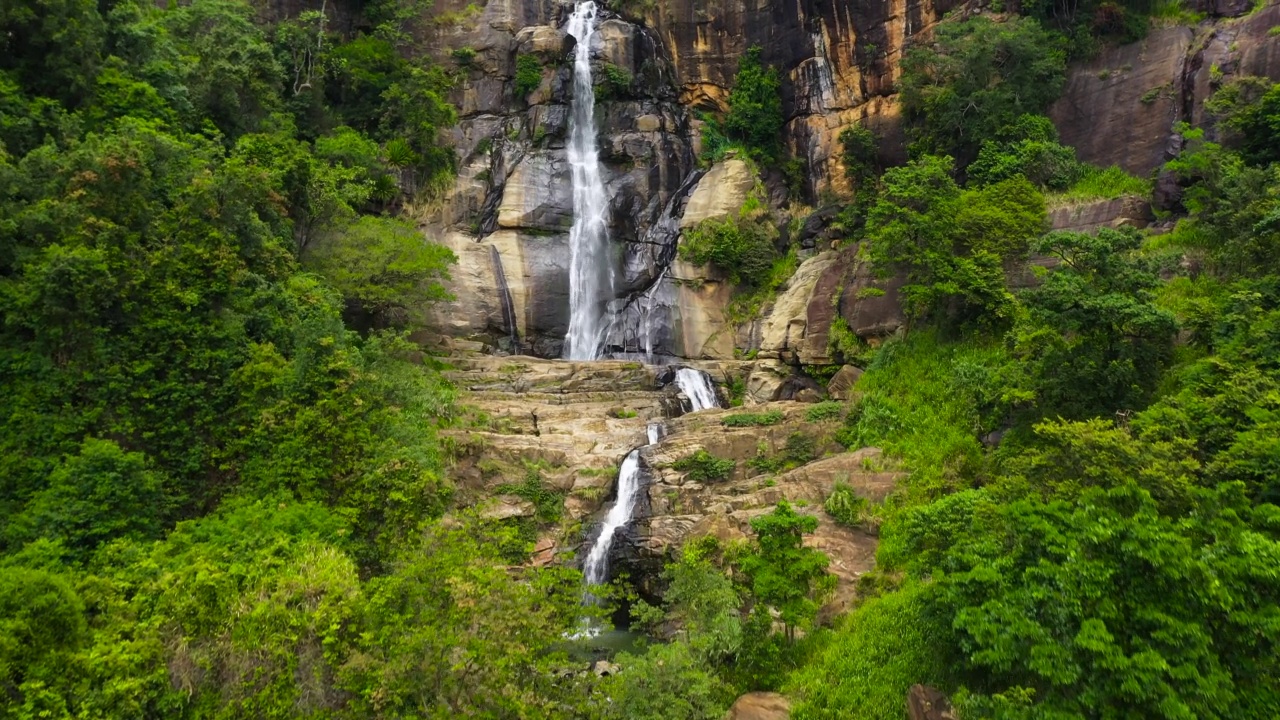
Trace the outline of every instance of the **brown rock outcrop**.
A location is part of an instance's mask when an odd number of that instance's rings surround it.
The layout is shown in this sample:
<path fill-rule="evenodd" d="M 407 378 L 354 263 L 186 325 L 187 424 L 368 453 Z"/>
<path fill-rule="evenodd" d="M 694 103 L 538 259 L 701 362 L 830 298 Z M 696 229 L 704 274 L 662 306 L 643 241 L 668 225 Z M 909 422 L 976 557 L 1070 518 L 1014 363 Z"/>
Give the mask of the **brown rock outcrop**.
<path fill-rule="evenodd" d="M 832 377 L 827 386 L 828 392 L 833 399 L 840 400 L 848 400 L 852 395 L 854 386 L 863 373 L 862 369 L 849 365 L 845 365 Z"/>
<path fill-rule="evenodd" d="M 1193 36 L 1191 28 L 1173 27 L 1154 30 L 1140 42 L 1103 49 L 1096 58 L 1070 68 L 1063 96 L 1051 106 L 1049 114 L 1058 128 L 1062 143 L 1075 147 L 1081 160 L 1100 166 L 1117 164 L 1130 173 L 1145 177 L 1168 159 L 1166 152 L 1174 124 L 1181 116 L 1181 82 Z"/>
<path fill-rule="evenodd" d="M 1123 197 L 1109 200 L 1100 200 L 1049 208 L 1049 226 L 1051 230 L 1061 230 L 1079 232 L 1091 232 L 1103 227 L 1117 227 L 1124 225 L 1141 228 L 1147 226 L 1154 218 L 1150 204 L 1146 199 L 1137 197 Z"/>
<path fill-rule="evenodd" d="M 917 684 L 910 688 L 907 698 L 907 708 L 909 720 L 958 720 L 946 695 L 932 687 Z"/>
<path fill-rule="evenodd" d="M 858 262 L 854 267 L 851 281 L 845 285 L 838 306 L 840 316 L 851 331 L 857 336 L 864 339 L 877 340 L 892 334 L 906 324 L 907 320 L 899 290 L 906 284 L 906 276 L 899 275 L 885 279 L 877 278 L 868 262 Z"/>
<path fill-rule="evenodd" d="M 787 720 L 790 716 L 790 703 L 785 697 L 777 693 L 765 692 L 752 692 L 740 696 L 733 704 L 725 716 L 725 720 Z"/>

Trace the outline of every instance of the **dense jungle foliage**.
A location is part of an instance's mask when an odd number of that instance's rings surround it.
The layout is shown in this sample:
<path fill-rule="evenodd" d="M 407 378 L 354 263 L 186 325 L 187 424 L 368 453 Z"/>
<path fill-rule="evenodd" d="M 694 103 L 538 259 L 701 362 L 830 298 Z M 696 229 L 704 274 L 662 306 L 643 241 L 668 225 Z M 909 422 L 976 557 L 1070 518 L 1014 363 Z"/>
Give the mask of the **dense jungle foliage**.
<path fill-rule="evenodd" d="M 1047 203 L 1150 192 L 1151 181 L 1080 163 L 1043 113 L 1062 88 L 1068 61 L 1104 43 L 1141 37 L 1153 8 L 1103 3 L 1023 7 L 1024 17 L 959 19 L 939 25 L 934 42 L 904 53 L 900 88 L 911 142 L 909 163 L 883 168 L 874 132 L 855 126 L 841 136 L 852 197 L 838 220 L 847 237 L 882 275 L 906 277 L 900 294 L 911 322 L 906 334 L 874 349 L 833 331 L 833 351 L 866 370 L 835 434 L 849 449 L 878 445 L 909 474 L 884 504 L 873 507 L 839 484 L 824 508 L 835 521 L 880 532 L 877 570 L 862 579 L 859 607 L 827 629 L 802 621 L 803 634 L 786 634 L 764 664 L 736 626 L 688 619 L 687 585 L 672 584 L 667 620 L 687 628 L 674 645 L 737 644 L 737 650 L 711 658 L 718 679 L 741 689 L 781 689 L 793 698 L 796 718 L 902 718 L 911 685 L 932 684 L 952 697 L 962 718 L 1267 718 L 1280 712 L 1280 458 L 1275 422 L 1280 389 L 1275 326 L 1280 317 L 1280 112 L 1280 85 L 1248 76 L 1222 83 L 1208 103 L 1211 128 L 1184 128 L 1184 150 L 1166 168 L 1182 191 L 1160 234 L 1124 227 L 1091 233 L 1047 232 Z M 689 252 L 732 269 L 749 237 L 730 220 L 692 233 Z M 710 561 L 732 579 L 741 567 L 694 549 L 671 573 Z M 732 605 L 729 587 L 703 580 L 703 608 Z M 742 135 L 720 139 L 762 163 L 770 158 Z M 705 667 L 688 669 L 689 687 L 706 687 Z M 635 717 L 688 717 L 651 708 Z M 759 83 L 753 69 L 737 81 Z"/>
<path fill-rule="evenodd" d="M 554 673 L 560 656 L 545 651 L 579 616 L 580 576 L 556 569 L 511 575 L 502 556 L 512 532 L 457 513 L 449 526 L 436 522 L 451 501 L 438 429 L 454 414 L 453 390 L 403 334 L 417 326 L 427 305 L 442 298 L 451 254 L 425 241 L 404 213 L 453 177 L 453 151 L 438 141 L 439 130 L 454 122 L 446 72 L 416 60 L 414 27 L 426 8 L 372 3 L 358 32 L 335 34 L 319 11 L 264 24 L 243 1 L 200 0 L 159 10 L 153 2 L 7 2 L 0 11 L 0 677 L 0 716 L 7 718 L 430 717 L 568 714 Z"/>
<path fill-rule="evenodd" d="M 374 0 L 341 32 L 319 11 L 268 22 L 241 0 L 197 0 L 164 8 L 139 0 L 14 0 L 0 11 L 0 718 L 718 718 L 738 692 L 779 688 L 795 699 L 795 718 L 902 718 L 908 687 L 923 682 L 949 693 L 965 718 L 1275 718 L 1280 706 L 1280 85 L 1249 77 L 1223 84 L 1208 105 L 1216 126 L 1184 129 L 1185 149 L 1167 168 L 1183 190 L 1171 232 L 1046 233 L 1046 207 L 1058 194 L 1147 192 L 1149 181 L 1080 163 L 1042 114 L 1062 86 L 1067 63 L 1100 44 L 1141 36 L 1153 7 L 1110 2 L 1022 3 L 1020 16 L 952 20 L 902 58 L 902 98 L 912 149 L 908 164 L 883 168 L 872 132 L 856 127 L 841 137 L 853 194 L 837 223 L 881 274 L 902 273 L 910 331 L 874 350 L 833 332 L 834 352 L 865 369 L 855 402 L 814 404 L 808 415 L 850 448 L 877 445 L 909 475 L 884 504 L 871 505 L 840 485 L 823 507 L 838 523 L 879 529 L 880 552 L 852 613 L 822 625 L 817 612 L 833 586 L 828 557 L 802 543 L 817 521 L 786 503 L 752 521 L 750 543 L 691 542 L 666 570 L 659 604 L 628 597 L 633 624 L 653 641 L 615 658 L 619 671 L 599 679 L 568 658 L 564 637 L 583 621 L 580 572 L 511 564 L 530 550 L 522 530 L 455 507 L 442 433 L 459 411 L 438 364 L 406 339 L 443 291 L 452 258 L 406 219 L 453 178 L 455 159 L 439 132 L 454 122 L 449 72 L 420 59 L 424 6 Z M 746 53 L 725 116 L 708 122 L 712 158 L 736 149 L 764 166 L 783 166 L 781 72 Z M 694 258 L 732 268 L 758 302 L 796 255 L 779 253 L 760 207 L 692 233 Z M 814 459 L 814 439 L 797 433 L 759 466 L 779 471 Z M 734 470 L 705 450 L 678 461 L 710 480 Z M 772 425 L 772 413 L 739 413 L 725 424 Z M 550 504 L 531 470 L 529 498 Z"/>

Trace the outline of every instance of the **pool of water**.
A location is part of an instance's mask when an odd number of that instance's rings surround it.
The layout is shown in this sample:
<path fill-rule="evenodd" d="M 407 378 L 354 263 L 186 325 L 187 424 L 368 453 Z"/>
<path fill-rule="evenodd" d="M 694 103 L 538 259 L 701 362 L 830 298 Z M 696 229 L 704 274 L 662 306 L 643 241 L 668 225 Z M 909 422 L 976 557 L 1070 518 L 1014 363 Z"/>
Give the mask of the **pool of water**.
<path fill-rule="evenodd" d="M 585 662 L 611 659 L 620 652 L 636 653 L 642 649 L 645 639 L 645 634 L 623 629 L 616 630 L 602 630 L 593 635 L 581 634 L 577 637 L 567 638 L 560 646 L 572 659 Z"/>

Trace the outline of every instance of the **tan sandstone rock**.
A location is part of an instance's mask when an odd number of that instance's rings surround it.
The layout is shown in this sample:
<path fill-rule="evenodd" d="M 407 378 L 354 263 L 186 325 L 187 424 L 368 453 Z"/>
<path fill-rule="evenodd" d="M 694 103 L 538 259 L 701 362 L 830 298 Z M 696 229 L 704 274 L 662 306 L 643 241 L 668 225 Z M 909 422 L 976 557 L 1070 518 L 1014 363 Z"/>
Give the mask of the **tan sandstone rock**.
<path fill-rule="evenodd" d="M 681 229 L 693 227 L 703 220 L 728 216 L 739 211 L 757 181 L 746 161 L 732 157 L 714 165 L 699 181 L 688 201 L 680 221 Z"/>
<path fill-rule="evenodd" d="M 787 720 L 790 716 L 790 704 L 786 697 L 777 693 L 765 692 L 752 692 L 741 696 L 735 701 L 725 716 L 725 720 Z"/>

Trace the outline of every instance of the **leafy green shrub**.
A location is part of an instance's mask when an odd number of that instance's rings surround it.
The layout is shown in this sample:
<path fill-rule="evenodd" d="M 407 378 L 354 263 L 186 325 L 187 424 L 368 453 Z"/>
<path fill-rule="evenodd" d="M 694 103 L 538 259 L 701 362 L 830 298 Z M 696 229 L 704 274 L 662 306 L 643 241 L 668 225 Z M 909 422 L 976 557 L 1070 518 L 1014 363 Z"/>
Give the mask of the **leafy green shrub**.
<path fill-rule="evenodd" d="M 823 506 L 825 511 L 837 522 L 851 528 L 861 528 L 866 526 L 869 520 L 868 501 L 864 497 L 857 495 L 847 483 L 837 481 Z"/>
<path fill-rule="evenodd" d="M 597 101 L 621 99 L 630 96 L 633 83 L 633 77 L 628 71 L 612 63 L 605 62 L 603 66 L 603 74 L 600 80 L 600 86 L 597 91 Z"/>
<path fill-rule="evenodd" d="M 638 414 L 635 410 L 627 408 L 611 408 L 607 413 L 610 417 L 618 419 L 624 419 L 635 418 Z"/>
<path fill-rule="evenodd" d="M 728 99 L 729 109 L 721 122 L 704 114 L 703 145 L 705 159 L 717 161 L 729 146 L 742 147 L 752 158 L 771 165 L 779 157 L 784 119 L 781 98 L 781 81 L 776 68 L 763 66 L 761 59 L 761 47 L 753 46 L 743 56 Z"/>
<path fill-rule="evenodd" d="M 782 450 L 776 453 L 770 454 L 767 445 L 762 442 L 758 445 L 756 456 L 748 461 L 748 466 L 764 473 L 779 473 L 799 467 L 817 458 L 817 443 L 814 438 L 804 433 L 797 432 L 789 435 Z"/>
<path fill-rule="evenodd" d="M 458 65 L 463 66 L 468 66 L 473 63 L 477 54 L 475 49 L 469 46 L 463 46 L 452 51 L 451 56 Z"/>
<path fill-rule="evenodd" d="M 725 388 L 730 407 L 739 407 L 743 404 L 747 390 L 745 377 L 741 376 L 732 376 L 726 381 Z"/>
<path fill-rule="evenodd" d="M 711 264 L 726 273 L 732 283 L 757 287 L 767 282 L 778 254 L 772 241 L 776 230 L 764 220 L 749 219 L 740 214 L 736 217 L 709 218 L 684 231 L 679 248 L 680 258 L 695 264 Z"/>
<path fill-rule="evenodd" d="M 686 718 L 720 718 L 734 697 L 734 691 L 718 677 L 711 665 L 685 642 L 652 645 L 642 654 L 621 653 L 615 660 L 622 670 L 601 679 L 599 688 L 610 701 L 601 703 L 598 717 L 602 720 L 682 720 Z"/>
<path fill-rule="evenodd" d="M 632 18 L 643 18 L 649 13 L 658 8 L 658 0 L 606 0 L 605 5 L 616 12 Z"/>
<path fill-rule="evenodd" d="M 539 468 L 535 465 L 529 465 L 526 469 L 525 476 L 522 482 L 501 484 L 495 488 L 496 493 L 515 495 L 533 504 L 535 508 L 535 519 L 543 524 L 553 523 L 559 520 L 563 509 L 563 494 L 552 490 L 546 487 Z"/>
<path fill-rule="evenodd" d="M 527 54 L 517 56 L 516 65 L 516 70 L 514 90 L 517 97 L 522 98 L 526 97 L 540 86 L 542 79 L 542 65 L 535 56 Z"/>
<path fill-rule="evenodd" d="M 879 157 L 879 140 L 871 130 L 860 125 L 852 125 L 841 132 L 838 138 L 842 152 L 844 172 L 856 192 L 872 184 L 883 169 Z"/>
<path fill-rule="evenodd" d="M 686 472 L 687 479 L 696 482 L 704 482 L 728 479 L 734 469 L 736 464 L 733 460 L 717 458 L 704 449 L 700 449 L 694 453 L 677 460 L 672 464 L 673 468 L 679 471 Z"/>
<path fill-rule="evenodd" d="M 1249 164 L 1261 166 L 1280 160 L 1280 84 L 1272 84 L 1269 79 L 1258 77 L 1244 77 L 1225 84 L 1205 103 L 1206 108 L 1220 118 L 1220 124 L 1229 130 L 1228 145 L 1238 149 L 1240 154 Z"/>
<path fill-rule="evenodd" d="M 806 419 L 811 422 L 819 422 L 841 418 L 844 410 L 844 405 L 837 401 L 824 401 L 811 406 L 806 412 Z"/>
<path fill-rule="evenodd" d="M 1041 187 L 1059 190 L 1067 188 L 1080 177 L 1083 169 L 1072 148 L 1059 144 L 1057 130 L 1046 116 L 1023 115 L 1013 126 L 1002 129 L 996 139 L 984 141 L 977 158 L 966 170 L 971 183 L 989 184 L 1022 176 Z"/>
<path fill-rule="evenodd" d="M 736 413 L 725 416 L 721 421 L 723 426 L 728 427 L 769 426 L 781 422 L 785 416 L 781 411 L 776 409 L 761 413 Z"/>

